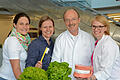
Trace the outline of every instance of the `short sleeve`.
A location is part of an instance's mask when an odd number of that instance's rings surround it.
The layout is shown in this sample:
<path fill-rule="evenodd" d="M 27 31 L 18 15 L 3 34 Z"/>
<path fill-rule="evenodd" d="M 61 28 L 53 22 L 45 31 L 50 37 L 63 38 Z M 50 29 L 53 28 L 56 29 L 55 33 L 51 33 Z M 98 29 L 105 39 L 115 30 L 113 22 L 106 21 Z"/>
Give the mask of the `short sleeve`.
<path fill-rule="evenodd" d="M 19 42 L 16 37 L 9 37 L 7 41 L 7 48 L 8 58 L 11 59 L 20 59 L 21 48 L 21 44 Z"/>

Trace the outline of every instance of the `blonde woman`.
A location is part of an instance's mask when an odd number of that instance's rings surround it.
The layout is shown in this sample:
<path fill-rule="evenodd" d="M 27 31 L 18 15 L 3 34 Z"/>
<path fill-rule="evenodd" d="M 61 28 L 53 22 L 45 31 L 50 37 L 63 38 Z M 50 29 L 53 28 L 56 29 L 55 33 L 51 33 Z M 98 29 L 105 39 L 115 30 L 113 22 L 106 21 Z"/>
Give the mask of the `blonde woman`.
<path fill-rule="evenodd" d="M 96 17 L 92 20 L 91 24 L 92 26 L 92 30 L 94 37 L 98 40 L 95 42 L 97 42 L 93 53 L 91 59 L 93 64 L 93 68 L 94 74 L 88 79 L 91 80 L 120 80 L 120 57 L 119 48 L 115 41 L 110 37 L 110 31 L 109 33 L 110 27 L 110 26 L 107 20 L 104 16 L 98 15 L 99 16 L 94 16 Z"/>

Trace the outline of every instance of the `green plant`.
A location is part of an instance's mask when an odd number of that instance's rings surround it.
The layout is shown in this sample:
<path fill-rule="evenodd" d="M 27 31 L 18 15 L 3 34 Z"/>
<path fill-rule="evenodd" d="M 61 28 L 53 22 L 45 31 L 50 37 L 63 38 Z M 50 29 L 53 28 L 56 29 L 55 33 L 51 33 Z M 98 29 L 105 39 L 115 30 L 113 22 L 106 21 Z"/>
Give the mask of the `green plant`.
<path fill-rule="evenodd" d="M 46 72 L 46 71 L 43 70 L 43 69 L 35 67 L 28 67 L 26 68 L 25 68 L 23 72 L 20 76 L 20 79 L 18 80 L 48 80 L 48 76 Z"/>
<path fill-rule="evenodd" d="M 69 77 L 67 76 L 71 74 L 72 69 L 68 67 L 70 65 L 68 63 L 64 62 L 60 63 L 56 61 L 52 62 L 51 62 L 49 66 L 47 71 L 48 75 L 48 80 L 70 80 L 72 79 Z"/>

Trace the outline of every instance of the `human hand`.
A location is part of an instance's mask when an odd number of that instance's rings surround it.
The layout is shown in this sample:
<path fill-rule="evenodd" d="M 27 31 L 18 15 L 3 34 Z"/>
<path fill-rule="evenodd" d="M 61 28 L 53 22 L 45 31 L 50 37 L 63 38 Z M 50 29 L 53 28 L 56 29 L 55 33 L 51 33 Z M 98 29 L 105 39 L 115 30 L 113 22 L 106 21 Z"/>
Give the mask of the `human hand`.
<path fill-rule="evenodd" d="M 38 61 L 35 66 L 35 67 L 42 68 L 42 62 L 40 61 Z"/>
<path fill-rule="evenodd" d="M 87 78 L 76 78 L 76 80 L 87 80 Z"/>
<path fill-rule="evenodd" d="M 86 80 L 96 80 L 96 77 L 93 75 Z"/>
<path fill-rule="evenodd" d="M 76 78 L 76 80 L 82 80 L 82 78 Z"/>

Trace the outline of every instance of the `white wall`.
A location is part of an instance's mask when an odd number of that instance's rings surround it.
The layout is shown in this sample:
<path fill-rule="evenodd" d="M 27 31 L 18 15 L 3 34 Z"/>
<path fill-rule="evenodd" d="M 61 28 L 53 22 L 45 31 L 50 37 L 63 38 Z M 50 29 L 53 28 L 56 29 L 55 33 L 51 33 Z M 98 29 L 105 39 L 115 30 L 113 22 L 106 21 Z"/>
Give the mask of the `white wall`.
<path fill-rule="evenodd" d="M 0 15 L 0 44 L 3 44 L 5 39 L 6 39 L 7 36 L 9 32 L 12 28 L 12 18 L 8 18 L 7 15 Z"/>

